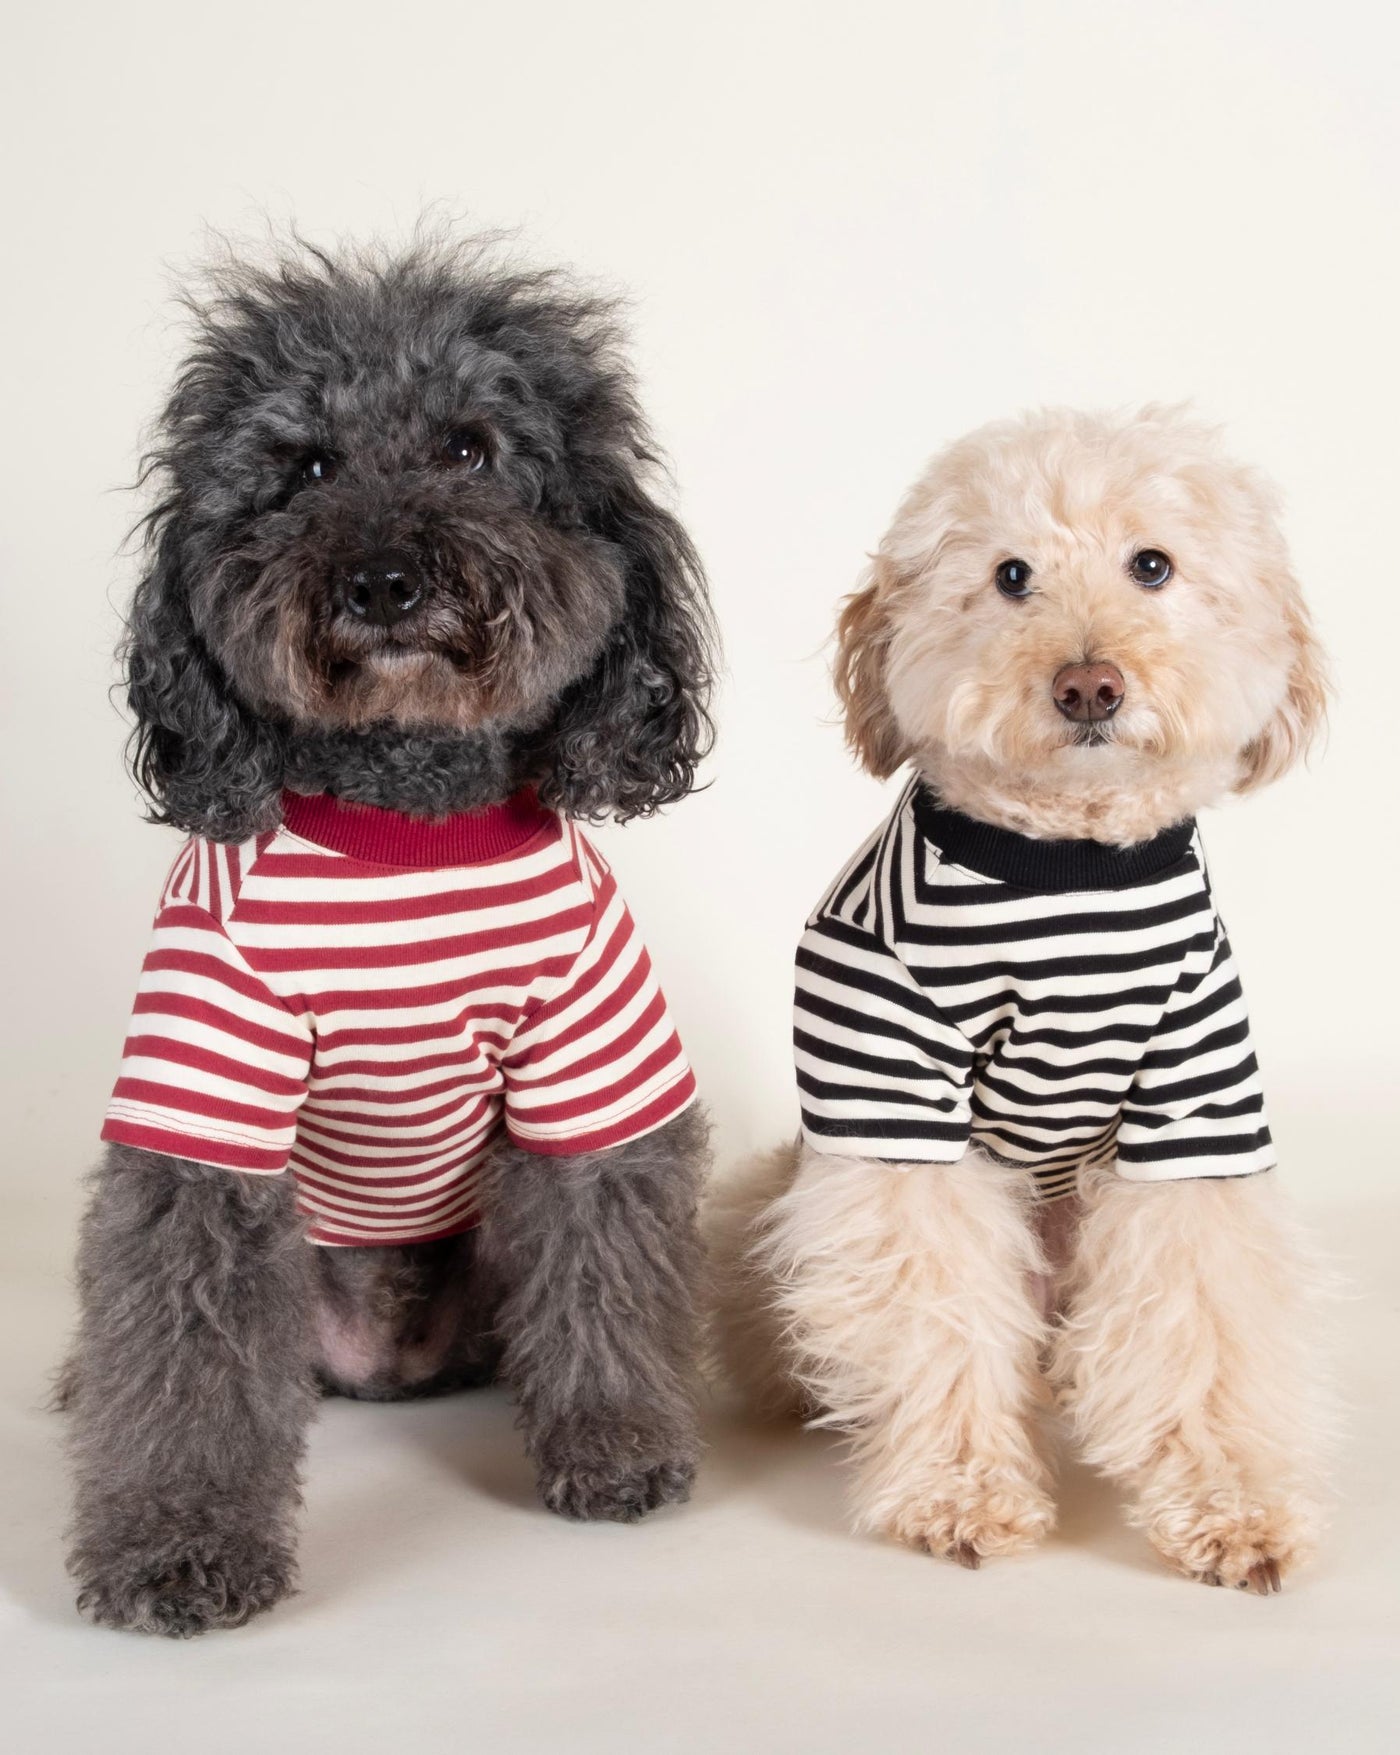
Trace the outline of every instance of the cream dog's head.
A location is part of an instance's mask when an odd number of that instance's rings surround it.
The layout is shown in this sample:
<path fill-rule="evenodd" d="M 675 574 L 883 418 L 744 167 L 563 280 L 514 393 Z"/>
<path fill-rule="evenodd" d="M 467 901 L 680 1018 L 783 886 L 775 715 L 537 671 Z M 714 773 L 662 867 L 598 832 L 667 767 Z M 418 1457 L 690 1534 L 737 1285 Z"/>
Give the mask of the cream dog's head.
<path fill-rule="evenodd" d="M 1232 791 L 1243 792 L 1279 776 L 1303 754 L 1323 721 L 1327 693 L 1324 663 L 1277 523 L 1275 495 L 1259 476 L 1225 457 L 1215 432 L 1174 410 L 1150 407 L 1128 418 L 1054 410 L 979 429 L 938 456 L 907 495 L 860 591 L 847 601 L 840 619 L 836 673 L 850 743 L 870 772 L 882 777 L 910 759 L 951 806 L 1023 832 L 1127 843 L 1141 839 Z"/>

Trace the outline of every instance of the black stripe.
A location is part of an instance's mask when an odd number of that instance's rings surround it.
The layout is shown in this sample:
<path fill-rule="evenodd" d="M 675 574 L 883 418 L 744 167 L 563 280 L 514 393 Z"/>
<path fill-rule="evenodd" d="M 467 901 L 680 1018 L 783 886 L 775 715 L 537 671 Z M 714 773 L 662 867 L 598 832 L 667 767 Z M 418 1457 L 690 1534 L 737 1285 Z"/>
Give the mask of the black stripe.
<path fill-rule="evenodd" d="M 1137 972 L 1157 968 L 1177 971 L 1188 956 L 1210 943 L 1210 934 L 1198 934 L 1187 940 L 1175 941 L 1138 950 L 1075 955 L 1027 960 L 996 959 L 981 963 L 930 968 L 914 960 L 908 966 L 922 986 L 969 987 L 989 980 L 1041 981 L 1067 977 L 1087 978 Z"/>
<path fill-rule="evenodd" d="M 1145 1142 L 1131 1145 L 1120 1142 L 1118 1155 L 1124 1162 L 1141 1163 L 1175 1161 L 1193 1158 L 1242 1155 L 1272 1146 L 1271 1135 L 1266 1125 L 1246 1133 L 1215 1138 L 1204 1136 Z"/>
<path fill-rule="evenodd" d="M 937 1058 L 960 1072 L 965 1071 L 974 1058 L 972 1050 L 931 1038 L 928 1032 L 879 1014 L 863 1011 L 828 1000 L 807 988 L 798 986 L 796 998 L 796 1009 L 847 1029 L 896 1042 Z M 822 1050 L 825 1055 L 845 1056 L 850 1050 L 823 1040 Z"/>
<path fill-rule="evenodd" d="M 803 1110 L 803 1120 L 806 1131 L 821 1137 L 863 1140 L 888 1141 L 923 1139 L 941 1142 L 956 1142 L 967 1139 L 969 1130 L 966 1125 L 940 1123 L 934 1120 L 906 1121 L 877 1120 L 869 1122 L 832 1121 Z"/>
<path fill-rule="evenodd" d="M 1008 1052 L 1019 1046 L 1019 1039 L 1012 1037 L 997 1054 L 995 1063 L 1003 1073 L 1021 1072 L 1046 1079 L 1072 1080 L 1085 1076 L 1118 1075 L 1130 1080 L 1140 1064 L 1135 1060 L 1120 1058 L 1087 1058 L 1073 1061 L 1055 1062 Z"/>
<path fill-rule="evenodd" d="M 822 1063 L 840 1071 L 864 1071 L 887 1077 L 902 1077 L 916 1084 L 929 1084 L 934 1082 L 962 1084 L 962 1079 L 953 1077 L 942 1067 L 930 1067 L 927 1060 L 911 1060 L 866 1053 L 843 1045 L 839 1051 L 839 1059 L 834 1058 L 834 1051 L 829 1043 L 797 1027 L 794 1032 L 794 1045 Z M 872 1089 L 872 1098 L 878 1094 Z"/>
<path fill-rule="evenodd" d="M 1126 933 L 1167 925 L 1195 916 L 1209 917 L 1199 894 L 1190 892 L 1174 901 L 1140 909 L 1077 915 L 1060 913 L 1034 918 L 1014 920 L 993 920 L 978 926 L 951 926 L 936 922 L 907 921 L 897 936 L 898 943 L 946 946 L 984 943 L 1005 944 L 1063 936 Z M 936 900 L 931 905 L 935 910 L 940 906 Z M 1213 936 L 1213 921 L 1209 929 Z"/>
<path fill-rule="evenodd" d="M 936 1097 L 924 1091 L 874 1089 L 864 1084 L 848 1084 L 826 1080 L 805 1070 L 799 1070 L 796 1077 L 799 1091 L 827 1103 L 858 1103 L 875 1106 L 902 1107 L 953 1114 L 960 1105 L 953 1097 Z"/>
<path fill-rule="evenodd" d="M 994 1074 L 989 1065 L 981 1069 L 977 1077 L 977 1089 L 989 1091 L 1010 1101 L 1033 1108 L 1071 1103 L 1102 1106 L 1114 1111 L 1122 1105 L 1127 1084 L 1118 1089 L 1081 1086 L 1073 1083 L 1058 1091 L 1034 1092 Z"/>
<path fill-rule="evenodd" d="M 1234 1089 L 1259 1071 L 1254 1053 L 1250 1051 L 1230 1067 L 1202 1073 L 1164 1085 L 1141 1089 L 1136 1094 L 1144 1106 L 1161 1109 L 1200 1097 L 1206 1097 Z"/>
<path fill-rule="evenodd" d="M 1258 1119 L 1263 1111 L 1258 1094 L 1250 1094 L 1232 1103 L 1208 1103 L 1193 1107 L 1188 1118 L 1192 1122 L 1211 1120 L 1229 1120 L 1247 1116 Z M 1180 1119 L 1164 1113 L 1143 1109 L 1135 1105 L 1123 1108 L 1123 1123 L 1150 1129 L 1181 1125 Z"/>
<path fill-rule="evenodd" d="M 1149 1050 L 1143 1057 L 1140 1065 L 1143 1070 L 1157 1070 L 1182 1065 L 1196 1058 L 1225 1047 L 1241 1045 L 1247 1042 L 1249 1033 L 1247 1020 L 1243 1019 L 1177 1049 L 1158 1048 Z M 1171 1021 L 1174 1027 L 1177 1021 L 1174 1017 Z"/>
<path fill-rule="evenodd" d="M 1130 1007 L 1141 1007 L 1160 1014 L 1172 990 L 1170 986 L 1156 985 L 1087 994 L 1048 996 L 1031 998 L 1021 995 L 989 995 L 958 1004 L 942 1003 L 937 1007 L 944 1020 L 956 1024 L 994 1009 L 1010 1009 L 1016 1017 L 1084 1013 L 1101 1013 L 1106 1010 Z"/>

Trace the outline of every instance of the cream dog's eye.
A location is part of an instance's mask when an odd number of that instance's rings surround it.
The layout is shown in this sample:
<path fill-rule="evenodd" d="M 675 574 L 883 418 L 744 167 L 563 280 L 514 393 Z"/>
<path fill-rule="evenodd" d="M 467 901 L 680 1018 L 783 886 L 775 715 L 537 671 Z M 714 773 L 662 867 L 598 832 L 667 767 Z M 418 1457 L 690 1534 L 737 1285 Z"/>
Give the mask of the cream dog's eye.
<path fill-rule="evenodd" d="M 1148 548 L 1137 552 L 1129 563 L 1129 573 L 1137 583 L 1148 589 L 1160 589 L 1173 576 L 1173 561 L 1162 551 Z"/>
<path fill-rule="evenodd" d="M 1024 598 L 1030 594 L 1032 569 L 1028 563 L 1018 558 L 1013 558 L 1002 562 L 996 570 L 995 583 L 1002 594 L 1012 598 Z"/>

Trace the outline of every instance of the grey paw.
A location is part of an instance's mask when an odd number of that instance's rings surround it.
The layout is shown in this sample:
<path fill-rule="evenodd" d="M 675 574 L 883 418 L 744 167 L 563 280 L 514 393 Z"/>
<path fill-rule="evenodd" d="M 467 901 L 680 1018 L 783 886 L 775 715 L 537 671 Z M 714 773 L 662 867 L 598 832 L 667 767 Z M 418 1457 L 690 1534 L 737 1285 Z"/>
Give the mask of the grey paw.
<path fill-rule="evenodd" d="M 532 1447 L 537 1464 L 540 1493 L 549 1510 L 576 1520 L 635 1522 L 661 1506 L 686 1500 L 695 1476 L 699 1444 L 693 1431 L 668 1423 L 663 1427 L 590 1413 L 556 1425 L 544 1440 Z"/>
<path fill-rule="evenodd" d="M 616 1464 L 610 1465 L 566 1464 L 540 1476 L 540 1492 L 549 1510 L 575 1520 L 635 1522 L 662 1505 L 686 1501 L 696 1473 L 694 1461 L 682 1460 L 642 1464 Z"/>
<path fill-rule="evenodd" d="M 295 1567 L 290 1552 L 278 1546 L 212 1535 L 166 1542 L 156 1548 L 124 1554 L 105 1554 L 99 1564 L 85 1565 L 81 1554 L 70 1563 L 81 1584 L 76 1602 L 81 1612 L 102 1625 L 175 1638 L 188 1638 L 213 1629 L 237 1627 L 271 1607 L 294 1589 Z"/>

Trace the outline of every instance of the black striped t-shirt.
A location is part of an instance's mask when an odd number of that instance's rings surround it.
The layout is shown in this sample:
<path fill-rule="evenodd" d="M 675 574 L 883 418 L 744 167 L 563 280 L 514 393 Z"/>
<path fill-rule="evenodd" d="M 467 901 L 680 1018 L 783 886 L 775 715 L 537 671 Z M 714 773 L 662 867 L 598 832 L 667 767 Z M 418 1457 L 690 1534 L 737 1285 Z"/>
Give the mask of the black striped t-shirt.
<path fill-rule="evenodd" d="M 1031 1168 L 1042 1196 L 1068 1193 L 1082 1164 L 1114 1162 L 1120 1175 L 1140 1181 L 1250 1174 L 1273 1167 L 1274 1158 L 1240 984 L 1210 889 L 1194 822 L 1125 851 L 1086 841 L 1042 841 L 994 828 L 940 807 L 917 779 L 905 789 L 892 816 L 847 866 L 810 918 L 797 957 L 795 1049 L 805 1137 L 820 1151 L 909 1163 L 954 1162 L 974 1143 L 998 1160 Z"/>

